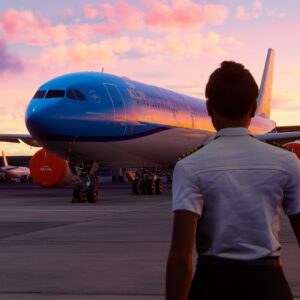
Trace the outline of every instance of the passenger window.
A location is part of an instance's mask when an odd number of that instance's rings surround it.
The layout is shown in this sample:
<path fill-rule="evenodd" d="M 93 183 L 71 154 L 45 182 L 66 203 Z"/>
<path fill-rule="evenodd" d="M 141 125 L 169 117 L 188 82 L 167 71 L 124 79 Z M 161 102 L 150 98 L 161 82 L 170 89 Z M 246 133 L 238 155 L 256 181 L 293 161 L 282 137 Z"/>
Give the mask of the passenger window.
<path fill-rule="evenodd" d="M 63 90 L 48 90 L 48 93 L 46 94 L 46 98 L 64 98 L 65 94 L 65 91 Z"/>
<path fill-rule="evenodd" d="M 68 98 L 76 100 L 76 97 L 73 91 L 71 90 L 67 90 L 67 96 Z"/>
<path fill-rule="evenodd" d="M 74 90 L 74 92 L 76 95 L 78 100 L 86 100 L 86 98 L 83 93 L 78 90 Z"/>
<path fill-rule="evenodd" d="M 39 98 L 44 98 L 46 93 L 46 90 L 41 90 L 37 91 L 33 97 L 34 99 Z"/>

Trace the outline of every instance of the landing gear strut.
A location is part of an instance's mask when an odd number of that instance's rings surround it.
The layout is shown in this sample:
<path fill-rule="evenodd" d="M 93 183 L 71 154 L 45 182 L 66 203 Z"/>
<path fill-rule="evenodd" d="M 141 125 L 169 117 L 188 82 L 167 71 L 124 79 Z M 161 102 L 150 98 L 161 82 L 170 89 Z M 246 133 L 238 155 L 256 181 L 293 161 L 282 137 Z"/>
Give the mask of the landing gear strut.
<path fill-rule="evenodd" d="M 137 195 L 141 194 L 148 195 L 152 195 L 156 194 L 157 195 L 161 195 L 163 192 L 163 184 L 161 180 L 162 179 L 157 179 L 155 175 L 150 175 L 146 174 L 141 178 L 135 178 L 132 183 L 132 192 Z"/>
<path fill-rule="evenodd" d="M 84 164 L 83 163 L 81 167 L 77 167 L 73 166 L 76 168 L 77 175 L 78 175 L 80 179 L 80 183 L 76 184 L 73 190 L 73 194 L 72 203 L 85 203 L 87 202 L 92 203 L 96 203 L 98 200 L 98 178 L 95 174 L 98 169 L 98 163 L 94 162 L 90 164 Z"/>

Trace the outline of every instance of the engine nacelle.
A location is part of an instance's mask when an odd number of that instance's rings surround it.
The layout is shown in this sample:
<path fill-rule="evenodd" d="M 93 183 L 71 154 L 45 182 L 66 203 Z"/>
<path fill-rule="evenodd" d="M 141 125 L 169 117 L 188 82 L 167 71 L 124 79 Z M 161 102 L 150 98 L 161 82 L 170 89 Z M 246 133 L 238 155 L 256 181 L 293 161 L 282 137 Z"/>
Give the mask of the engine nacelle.
<path fill-rule="evenodd" d="M 292 150 L 297 156 L 300 161 L 300 141 L 298 140 L 296 141 L 290 142 L 285 144 L 284 146 Z"/>
<path fill-rule="evenodd" d="M 35 153 L 32 158 L 30 162 L 30 171 L 33 182 L 43 187 L 47 187 L 48 188 L 68 185 L 77 179 L 77 176 L 72 173 L 69 167 L 68 162 L 59 157 L 54 154 L 43 148 Z"/>

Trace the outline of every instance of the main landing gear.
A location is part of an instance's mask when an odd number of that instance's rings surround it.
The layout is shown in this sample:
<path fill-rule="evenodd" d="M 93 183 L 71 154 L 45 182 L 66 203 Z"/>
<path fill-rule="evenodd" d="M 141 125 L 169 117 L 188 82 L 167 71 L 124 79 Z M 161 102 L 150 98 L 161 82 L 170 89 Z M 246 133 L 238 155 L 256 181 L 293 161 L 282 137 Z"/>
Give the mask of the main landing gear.
<path fill-rule="evenodd" d="M 85 164 L 83 163 L 81 167 L 75 166 L 73 165 L 79 178 L 80 178 L 80 183 L 76 184 L 73 190 L 73 194 L 72 203 L 85 203 L 87 202 L 92 203 L 96 203 L 98 200 L 98 178 L 95 173 L 98 169 L 98 163 L 94 162 L 89 164 Z"/>
<path fill-rule="evenodd" d="M 146 195 L 161 195 L 163 192 L 163 184 L 161 180 L 154 175 L 149 175 L 147 174 L 142 176 L 142 178 L 135 178 L 132 182 L 132 192 L 137 195 L 141 194 Z"/>

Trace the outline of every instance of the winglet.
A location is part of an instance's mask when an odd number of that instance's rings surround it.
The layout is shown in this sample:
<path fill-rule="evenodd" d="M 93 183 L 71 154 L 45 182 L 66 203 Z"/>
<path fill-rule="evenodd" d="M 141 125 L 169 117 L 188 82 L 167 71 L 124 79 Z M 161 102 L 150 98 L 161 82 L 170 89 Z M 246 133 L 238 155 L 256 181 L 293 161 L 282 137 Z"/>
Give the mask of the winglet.
<path fill-rule="evenodd" d="M 272 93 L 273 73 L 273 69 L 275 52 L 273 49 L 269 48 L 265 64 L 264 70 L 260 87 L 259 94 L 257 101 L 257 109 L 256 114 L 263 117 L 270 118 L 270 113 L 271 101 Z"/>
<path fill-rule="evenodd" d="M 7 167 L 8 165 L 7 158 L 5 154 L 4 150 L 2 150 L 2 155 L 4 167 Z"/>

